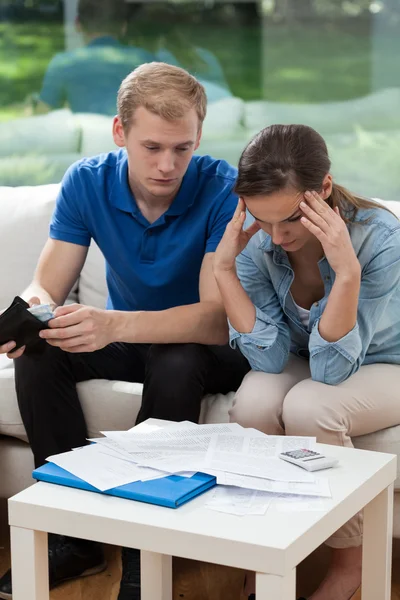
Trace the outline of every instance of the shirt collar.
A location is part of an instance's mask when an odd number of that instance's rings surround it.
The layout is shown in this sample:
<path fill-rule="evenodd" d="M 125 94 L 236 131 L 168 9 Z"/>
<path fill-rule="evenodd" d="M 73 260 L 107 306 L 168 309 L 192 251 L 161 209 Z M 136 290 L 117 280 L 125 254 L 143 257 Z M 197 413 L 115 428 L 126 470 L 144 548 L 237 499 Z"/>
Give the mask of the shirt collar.
<path fill-rule="evenodd" d="M 260 244 L 258 245 L 258 249 L 259 249 L 265 252 L 269 252 L 273 251 L 278 247 L 273 244 L 271 236 L 267 234 L 265 234 L 265 238 L 261 240 Z"/>
<path fill-rule="evenodd" d="M 117 208 L 125 212 L 132 214 L 138 213 L 138 208 L 129 185 L 128 176 L 128 158 L 125 149 L 119 150 L 119 156 L 117 160 L 116 177 L 111 191 L 110 198 L 112 204 Z"/>
<path fill-rule="evenodd" d="M 121 149 L 117 163 L 116 178 L 110 196 L 111 202 L 116 208 L 134 215 L 141 214 L 129 185 L 128 174 L 128 158 L 125 149 Z M 192 158 L 183 179 L 179 190 L 171 205 L 164 215 L 169 216 L 177 216 L 184 213 L 194 202 L 197 189 L 198 174 L 196 160 Z"/>

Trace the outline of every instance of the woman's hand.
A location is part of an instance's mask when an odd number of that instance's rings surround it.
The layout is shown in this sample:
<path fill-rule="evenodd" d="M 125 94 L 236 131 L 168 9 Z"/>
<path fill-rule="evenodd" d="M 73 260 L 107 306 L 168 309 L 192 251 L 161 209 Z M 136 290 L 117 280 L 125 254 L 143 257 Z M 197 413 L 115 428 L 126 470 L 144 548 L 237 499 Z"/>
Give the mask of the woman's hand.
<path fill-rule="evenodd" d="M 326 257 L 330 265 L 335 272 L 337 276 L 351 276 L 360 272 L 360 265 L 354 250 L 346 224 L 340 215 L 339 208 L 332 209 L 316 192 L 305 192 L 304 195 L 307 201 L 300 204 L 300 207 L 304 214 L 301 220 L 302 224 L 319 240 L 322 246 Z"/>
<path fill-rule="evenodd" d="M 240 197 L 236 210 L 232 219 L 227 226 L 224 234 L 216 250 L 214 258 L 214 270 L 225 271 L 230 271 L 235 269 L 235 259 L 242 251 L 246 246 L 253 235 L 261 229 L 256 221 L 249 226 L 246 230 L 242 230 L 246 216 L 245 202 Z"/>

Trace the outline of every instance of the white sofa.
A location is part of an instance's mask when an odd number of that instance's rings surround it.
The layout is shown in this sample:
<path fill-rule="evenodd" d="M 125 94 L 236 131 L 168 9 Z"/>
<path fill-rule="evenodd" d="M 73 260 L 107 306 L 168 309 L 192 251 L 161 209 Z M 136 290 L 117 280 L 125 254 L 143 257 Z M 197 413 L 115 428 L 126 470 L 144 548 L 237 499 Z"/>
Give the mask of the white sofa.
<path fill-rule="evenodd" d="M 0 307 L 6 307 L 10 302 L 30 281 L 41 249 L 47 237 L 48 224 L 59 186 L 59 184 L 32 187 L 0 187 L 0 282 Z M 33 466 L 32 454 L 26 440 L 26 436 L 18 408 L 14 386 L 13 363 L 3 356 L 0 360 L 0 497 L 8 497 L 32 483 L 31 474 Z M 126 429 L 133 426 L 141 401 L 142 385 L 118 381 L 96 380 L 77 384 L 90 436 L 95 437 L 101 429 Z M 106 290 L 103 258 L 96 246 L 92 246 L 78 282 L 68 300 L 101 307 L 105 306 Z M 369 435 L 353 439 L 356 447 L 400 454 L 400 425 Z M 205 397 L 202 405 L 201 422 L 227 422 L 228 412 L 233 397 L 232 393 L 225 396 L 221 394 Z M 395 511 L 395 535 L 400 538 L 400 494 L 396 494 Z M 388 206 L 400 216 L 400 203 L 392 202 Z M 396 489 L 400 491 L 400 479 L 396 483 Z"/>
<path fill-rule="evenodd" d="M 333 165 L 333 172 L 340 182 L 360 194 L 388 199 L 397 197 L 400 185 L 400 88 L 387 88 L 363 97 L 342 101 L 309 104 L 274 102 L 266 100 L 244 102 L 241 98 L 227 98 L 209 104 L 207 116 L 204 124 L 200 152 L 225 159 L 235 165 L 246 143 L 260 129 L 274 123 L 302 123 L 314 127 L 327 141 Z M 112 117 L 91 114 L 72 114 L 64 108 L 45 115 L 11 120 L 0 124 L 0 185 L 34 185 L 59 182 L 67 167 L 82 156 L 89 156 L 114 149 L 111 133 Z"/>

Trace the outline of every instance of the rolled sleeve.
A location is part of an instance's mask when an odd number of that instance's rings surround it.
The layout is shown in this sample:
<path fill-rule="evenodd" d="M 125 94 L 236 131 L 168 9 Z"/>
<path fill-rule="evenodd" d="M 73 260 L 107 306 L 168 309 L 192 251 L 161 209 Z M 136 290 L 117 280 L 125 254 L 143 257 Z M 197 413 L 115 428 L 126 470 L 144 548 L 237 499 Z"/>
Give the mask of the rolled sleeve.
<path fill-rule="evenodd" d="M 269 317 L 258 308 L 256 306 L 256 321 L 252 331 L 248 333 L 239 333 L 229 322 L 230 344 L 232 348 L 238 347 L 248 360 L 253 370 L 266 371 L 273 373 L 281 373 L 288 358 L 288 352 L 284 345 L 280 344 L 278 337 L 279 333 L 278 325 Z M 272 348 L 275 351 L 271 352 Z"/>
<path fill-rule="evenodd" d="M 319 319 L 314 323 L 309 342 L 311 376 L 314 380 L 332 385 L 336 385 L 344 381 L 357 372 L 364 362 L 369 349 L 376 336 L 387 330 L 387 337 L 391 328 L 395 326 L 398 321 L 398 310 L 397 297 L 400 284 L 400 227 L 396 224 L 395 228 L 388 232 L 368 264 L 364 267 L 362 273 L 357 315 L 357 322 L 354 328 L 343 337 L 335 342 L 326 342 L 319 333 Z M 375 343 L 379 343 L 379 337 Z"/>
<path fill-rule="evenodd" d="M 309 342 L 311 376 L 313 380 L 332 385 L 336 385 L 347 379 L 352 373 L 363 348 L 358 322 L 353 329 L 340 339 L 334 342 L 329 342 L 322 337 L 319 331 L 319 324 L 320 318 L 314 323 Z"/>
<path fill-rule="evenodd" d="M 252 332 L 239 333 L 230 325 L 230 343 L 232 347 L 238 347 L 242 353 L 247 359 L 252 369 L 269 373 L 278 373 L 282 372 L 288 360 L 290 345 L 290 336 L 289 329 L 276 292 L 271 281 L 268 269 L 262 258 L 262 252 L 259 248 L 259 242 L 256 234 L 245 249 L 238 257 L 236 261 L 237 274 L 244 289 L 255 307 L 256 319 Z"/>
<path fill-rule="evenodd" d="M 247 340 L 249 344 L 253 344 L 262 349 L 269 348 L 275 343 L 278 333 L 278 327 L 273 321 L 258 308 L 256 306 L 256 321 L 252 331 L 249 333 L 239 333 L 229 322 L 231 346 L 238 337 L 243 341 Z"/>

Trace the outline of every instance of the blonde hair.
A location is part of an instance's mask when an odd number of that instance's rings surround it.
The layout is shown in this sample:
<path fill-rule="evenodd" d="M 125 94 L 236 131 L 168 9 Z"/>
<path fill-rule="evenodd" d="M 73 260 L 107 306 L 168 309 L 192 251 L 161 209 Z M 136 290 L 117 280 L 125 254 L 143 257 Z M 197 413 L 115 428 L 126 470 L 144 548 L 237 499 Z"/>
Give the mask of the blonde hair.
<path fill-rule="evenodd" d="M 183 117 L 186 111 L 195 108 L 199 121 L 199 127 L 203 123 L 206 113 L 207 98 L 204 87 L 190 74 L 185 69 L 160 62 L 152 62 L 140 65 L 123 80 L 118 91 L 117 102 L 118 113 L 125 131 L 129 129 L 132 124 L 134 111 L 140 106 L 153 113 L 167 120 L 172 121 Z"/>

